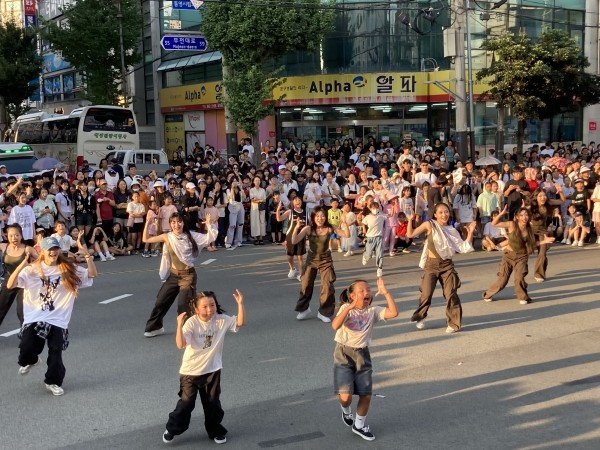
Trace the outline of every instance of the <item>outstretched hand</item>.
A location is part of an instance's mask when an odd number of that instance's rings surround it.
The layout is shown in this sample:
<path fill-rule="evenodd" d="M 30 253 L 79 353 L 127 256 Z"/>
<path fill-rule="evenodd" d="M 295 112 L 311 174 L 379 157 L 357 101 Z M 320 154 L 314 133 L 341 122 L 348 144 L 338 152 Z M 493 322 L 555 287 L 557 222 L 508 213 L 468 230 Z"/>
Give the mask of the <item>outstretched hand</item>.
<path fill-rule="evenodd" d="M 377 285 L 378 289 L 375 295 L 376 296 L 380 295 L 384 296 L 388 294 L 389 292 L 385 286 L 384 280 L 383 277 L 378 277 L 377 280 Z"/>
<path fill-rule="evenodd" d="M 243 299 L 244 299 L 242 292 L 238 290 L 237 288 L 233 294 L 233 296 L 237 304 L 240 305 L 243 303 Z"/>

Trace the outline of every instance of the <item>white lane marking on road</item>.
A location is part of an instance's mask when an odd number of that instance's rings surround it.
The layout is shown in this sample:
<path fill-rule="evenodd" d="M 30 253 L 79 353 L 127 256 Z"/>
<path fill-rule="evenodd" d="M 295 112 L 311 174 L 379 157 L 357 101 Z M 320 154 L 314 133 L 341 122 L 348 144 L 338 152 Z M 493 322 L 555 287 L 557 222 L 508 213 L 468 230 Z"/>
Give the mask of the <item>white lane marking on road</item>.
<path fill-rule="evenodd" d="M 125 298 L 132 296 L 134 294 L 126 294 L 119 296 L 115 297 L 99 302 L 99 304 L 108 304 L 122 299 Z"/>
<path fill-rule="evenodd" d="M 209 259 L 201 263 L 201 265 L 207 265 L 217 260 L 215 259 Z"/>
<path fill-rule="evenodd" d="M 21 329 L 17 329 L 15 330 L 1 334 L 0 335 L 2 337 L 8 337 L 17 334 L 20 330 Z"/>

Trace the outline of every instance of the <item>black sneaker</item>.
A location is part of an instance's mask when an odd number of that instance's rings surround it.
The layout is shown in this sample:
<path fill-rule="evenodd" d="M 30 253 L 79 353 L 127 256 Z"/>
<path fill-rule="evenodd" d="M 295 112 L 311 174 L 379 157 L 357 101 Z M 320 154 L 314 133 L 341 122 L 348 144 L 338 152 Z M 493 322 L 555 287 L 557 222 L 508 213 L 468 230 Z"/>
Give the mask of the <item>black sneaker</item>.
<path fill-rule="evenodd" d="M 222 444 L 226 443 L 227 440 L 225 436 L 217 436 L 213 439 L 216 444 Z"/>
<path fill-rule="evenodd" d="M 170 434 L 167 430 L 165 430 L 162 436 L 162 439 L 164 443 L 168 444 L 172 443 L 173 439 L 174 439 L 174 435 Z"/>
<path fill-rule="evenodd" d="M 349 426 L 353 426 L 354 422 L 353 414 L 351 413 L 347 414 L 342 411 L 342 418 L 345 425 Z"/>
<path fill-rule="evenodd" d="M 368 441 L 373 441 L 376 437 L 371 433 L 368 425 L 366 425 L 360 429 L 356 428 L 357 427 L 353 425 L 352 427 L 352 431 L 364 439 Z"/>

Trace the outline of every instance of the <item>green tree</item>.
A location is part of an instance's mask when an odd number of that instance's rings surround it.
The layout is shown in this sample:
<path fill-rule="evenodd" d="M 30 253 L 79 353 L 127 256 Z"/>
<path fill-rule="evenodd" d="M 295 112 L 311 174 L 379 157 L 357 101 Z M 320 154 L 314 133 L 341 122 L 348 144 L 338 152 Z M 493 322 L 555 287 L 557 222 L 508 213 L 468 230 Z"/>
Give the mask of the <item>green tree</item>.
<path fill-rule="evenodd" d="M 37 41 L 35 31 L 30 28 L 24 28 L 12 20 L 0 25 L 0 123 L 6 123 L 10 113 L 15 117 L 25 112 L 23 102 L 34 92 L 37 87 L 35 83 L 29 84 L 32 80 L 36 80 L 41 72 L 41 60 L 37 53 Z"/>
<path fill-rule="evenodd" d="M 227 128 L 228 153 L 238 153 L 234 123 L 249 135 L 256 136 L 259 121 L 265 117 L 274 113 L 274 106 L 279 99 L 272 99 L 273 88 L 284 81 L 278 77 L 280 69 L 270 70 L 266 68 L 268 63 L 274 61 L 288 53 L 296 51 L 318 51 L 324 35 L 333 25 L 334 14 L 332 9 L 333 1 L 311 0 L 249 0 L 225 2 L 207 2 L 202 17 L 202 30 L 205 35 L 210 49 L 222 52 L 224 99 Z M 260 151 L 254 154 L 259 157 Z"/>
<path fill-rule="evenodd" d="M 524 127 L 527 119 L 545 119 L 560 113 L 577 110 L 582 107 L 600 102 L 600 77 L 586 72 L 589 63 L 580 46 L 565 31 L 546 29 L 535 43 L 523 32 L 517 36 L 508 33 L 485 40 L 482 45 L 483 49 L 496 55 L 491 66 L 478 72 L 477 79 L 489 82 L 490 88 L 484 95 L 497 102 L 498 109 L 509 107 L 518 121 L 517 140 L 518 152 L 522 152 Z"/>
<path fill-rule="evenodd" d="M 45 22 L 45 36 L 55 49 L 61 51 L 64 58 L 84 74 L 85 89 L 81 96 L 95 104 L 117 104 L 119 97 L 123 96 L 121 82 L 121 50 L 119 36 L 119 22 L 117 18 L 119 1 L 93 0 L 80 0 L 68 6 L 63 10 L 64 16 L 68 21 L 66 26 L 61 27 L 55 22 Z M 142 22 L 140 3 L 133 0 L 120 0 L 122 16 L 122 26 L 125 66 L 129 67 L 141 61 L 141 56 L 137 49 L 141 38 Z"/>

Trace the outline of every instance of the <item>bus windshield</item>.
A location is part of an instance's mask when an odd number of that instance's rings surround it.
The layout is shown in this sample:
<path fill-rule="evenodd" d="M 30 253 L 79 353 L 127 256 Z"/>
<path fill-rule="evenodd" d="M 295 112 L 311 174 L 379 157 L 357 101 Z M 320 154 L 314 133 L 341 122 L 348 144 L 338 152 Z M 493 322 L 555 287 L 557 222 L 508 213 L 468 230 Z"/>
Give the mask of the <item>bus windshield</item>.
<path fill-rule="evenodd" d="M 83 132 L 100 131 L 120 131 L 132 134 L 136 134 L 136 129 L 132 111 L 125 109 L 108 109 L 104 108 L 90 107 L 87 111 L 84 119 L 83 128 Z"/>

